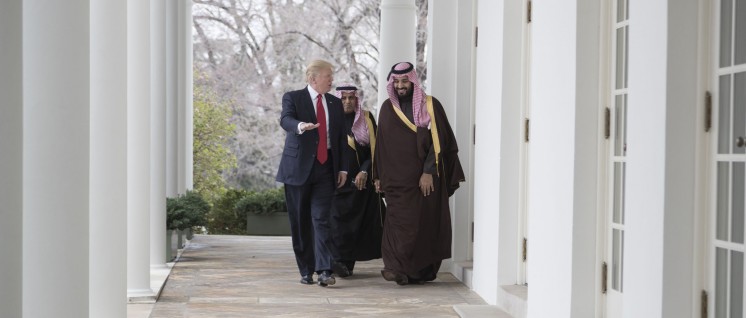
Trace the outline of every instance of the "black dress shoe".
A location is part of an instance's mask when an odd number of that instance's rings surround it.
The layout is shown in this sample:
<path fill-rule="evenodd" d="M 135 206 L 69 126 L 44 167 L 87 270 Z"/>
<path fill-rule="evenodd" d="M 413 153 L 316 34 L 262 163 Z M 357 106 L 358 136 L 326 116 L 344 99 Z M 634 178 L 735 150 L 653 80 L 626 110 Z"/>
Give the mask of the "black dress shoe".
<path fill-rule="evenodd" d="M 332 264 L 332 268 L 335 274 L 340 277 L 344 278 L 352 275 L 351 271 L 350 271 L 346 265 L 341 262 L 333 262 Z"/>
<path fill-rule="evenodd" d="M 299 283 L 309 285 L 314 284 L 313 277 L 313 275 L 311 274 L 303 276 L 302 277 Z"/>
<path fill-rule="evenodd" d="M 328 271 L 323 271 L 318 277 L 318 285 L 322 287 L 326 287 L 329 285 L 333 285 L 337 282 L 336 281 L 333 275 Z"/>

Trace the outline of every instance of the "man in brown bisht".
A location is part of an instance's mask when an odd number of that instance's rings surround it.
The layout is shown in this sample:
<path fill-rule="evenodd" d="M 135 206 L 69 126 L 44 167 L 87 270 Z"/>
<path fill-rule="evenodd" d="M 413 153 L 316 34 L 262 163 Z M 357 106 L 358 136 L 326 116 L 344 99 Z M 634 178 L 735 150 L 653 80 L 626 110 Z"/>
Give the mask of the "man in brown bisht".
<path fill-rule="evenodd" d="M 379 112 L 377 138 L 373 162 L 374 168 L 373 175 L 376 191 L 384 193 L 387 208 L 382 243 L 382 256 L 384 264 L 382 275 L 387 281 L 394 281 L 398 284 L 421 283 L 434 280 L 443 259 L 451 258 L 451 223 L 448 199 L 465 179 L 458 155 L 458 147 L 444 110 L 438 100 L 425 94 L 419 82 L 413 64 L 406 62 L 394 64 L 389 74 L 387 89 L 389 97 L 382 105 Z"/>

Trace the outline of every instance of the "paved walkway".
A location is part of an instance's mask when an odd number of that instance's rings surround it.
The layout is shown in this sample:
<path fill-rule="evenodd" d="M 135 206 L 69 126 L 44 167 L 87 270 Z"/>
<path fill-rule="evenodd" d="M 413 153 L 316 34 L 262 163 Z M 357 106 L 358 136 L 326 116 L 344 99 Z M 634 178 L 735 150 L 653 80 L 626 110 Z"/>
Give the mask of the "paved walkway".
<path fill-rule="evenodd" d="M 324 288 L 314 285 L 301 285 L 289 237 L 230 236 L 198 235 L 188 244 L 175 265 L 159 299 L 154 305 L 129 305 L 130 318 L 151 310 L 150 318 L 202 317 L 403 317 L 460 317 L 453 309 L 453 305 L 483 305 L 484 301 L 449 273 L 440 273 L 435 281 L 421 285 L 399 286 L 392 282 L 384 281 L 380 274 L 382 261 L 359 262 L 355 268 L 354 275 L 348 278 L 337 278 L 337 284 Z"/>

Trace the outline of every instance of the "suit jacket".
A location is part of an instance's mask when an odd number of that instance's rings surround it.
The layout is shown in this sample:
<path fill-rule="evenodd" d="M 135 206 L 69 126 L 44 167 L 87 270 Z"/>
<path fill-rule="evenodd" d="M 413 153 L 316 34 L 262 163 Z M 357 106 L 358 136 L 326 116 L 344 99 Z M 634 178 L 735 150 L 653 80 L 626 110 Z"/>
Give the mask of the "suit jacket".
<path fill-rule="evenodd" d="M 307 88 L 288 92 L 283 95 L 280 124 L 286 132 L 285 145 L 276 178 L 277 182 L 298 186 L 303 185 L 309 177 L 313 164 L 316 159 L 317 145 L 319 141 L 318 129 L 306 131 L 301 134 L 296 133 L 300 122 L 317 123 L 315 107 Z M 347 171 L 345 156 L 342 150 L 346 143 L 346 136 L 344 132 L 344 113 L 342 104 L 340 99 L 327 92 L 324 96 L 327 104 L 328 114 L 328 126 L 331 154 L 330 160 L 333 167 L 335 184 L 338 171 Z"/>

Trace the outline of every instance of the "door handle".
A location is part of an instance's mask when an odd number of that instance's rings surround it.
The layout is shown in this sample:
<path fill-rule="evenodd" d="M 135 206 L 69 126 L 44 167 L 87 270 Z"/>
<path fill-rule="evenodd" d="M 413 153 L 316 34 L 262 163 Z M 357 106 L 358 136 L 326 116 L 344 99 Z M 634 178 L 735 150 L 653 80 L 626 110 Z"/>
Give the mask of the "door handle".
<path fill-rule="evenodd" d="M 741 137 L 736 138 L 736 146 L 739 147 L 746 147 L 746 137 L 741 136 Z"/>

